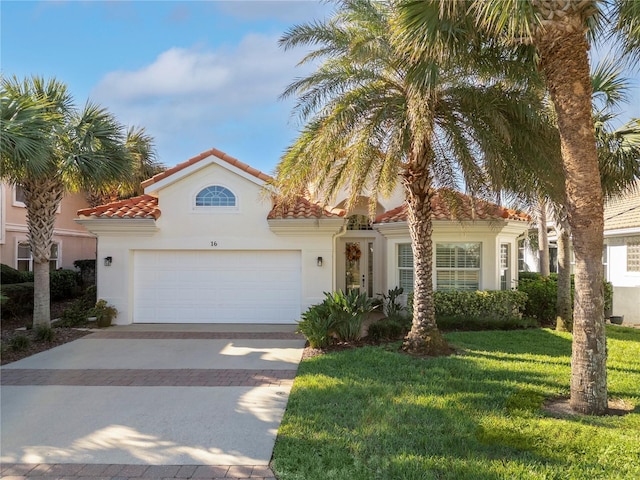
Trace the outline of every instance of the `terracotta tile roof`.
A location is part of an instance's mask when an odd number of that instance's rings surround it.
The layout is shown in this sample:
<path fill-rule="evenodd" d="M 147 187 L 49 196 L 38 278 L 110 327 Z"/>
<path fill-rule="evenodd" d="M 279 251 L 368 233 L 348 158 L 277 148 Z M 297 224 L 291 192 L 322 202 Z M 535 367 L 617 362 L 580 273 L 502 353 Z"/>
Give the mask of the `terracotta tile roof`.
<path fill-rule="evenodd" d="M 640 182 L 635 191 L 631 191 L 626 194 L 607 201 L 605 205 L 604 214 L 604 230 L 606 231 L 629 228 L 635 228 L 640 227 Z"/>
<path fill-rule="evenodd" d="M 156 220 L 160 217 L 161 212 L 158 206 L 158 198 L 150 195 L 142 195 L 140 196 L 95 207 L 78 210 L 77 215 L 83 217 L 101 218 L 146 219 L 152 219 Z"/>
<path fill-rule="evenodd" d="M 327 218 L 337 218 L 344 217 L 346 212 L 341 209 L 324 207 L 317 203 L 313 203 L 302 197 L 298 197 L 293 204 L 280 205 L 276 204 L 274 206 L 267 216 L 268 219 L 291 219 L 314 218 L 326 217 Z"/>
<path fill-rule="evenodd" d="M 152 178 L 146 180 L 141 183 L 142 187 L 145 188 L 178 172 L 210 156 L 214 156 L 264 181 L 272 180 L 270 176 L 238 160 L 219 150 L 212 148 L 194 157 L 152 177 Z"/>
<path fill-rule="evenodd" d="M 519 211 L 503 207 L 480 199 L 476 199 L 458 192 L 449 192 L 454 195 L 453 202 L 447 200 L 441 192 L 437 192 L 433 197 L 431 203 L 433 220 L 496 220 L 503 219 L 525 221 L 530 221 L 529 215 Z M 385 223 L 402 222 L 407 221 L 407 213 L 406 204 L 404 204 L 377 216 L 374 223 Z"/>

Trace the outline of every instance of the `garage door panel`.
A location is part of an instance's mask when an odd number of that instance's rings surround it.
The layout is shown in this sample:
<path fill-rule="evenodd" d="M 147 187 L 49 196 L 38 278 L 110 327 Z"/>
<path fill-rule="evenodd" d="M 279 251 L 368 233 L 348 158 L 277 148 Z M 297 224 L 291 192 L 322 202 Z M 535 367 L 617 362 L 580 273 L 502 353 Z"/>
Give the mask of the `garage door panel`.
<path fill-rule="evenodd" d="M 248 251 L 228 252 L 172 251 L 137 251 L 134 255 L 134 322 L 139 323 L 294 323 L 300 316 L 301 273 L 300 251 Z"/>

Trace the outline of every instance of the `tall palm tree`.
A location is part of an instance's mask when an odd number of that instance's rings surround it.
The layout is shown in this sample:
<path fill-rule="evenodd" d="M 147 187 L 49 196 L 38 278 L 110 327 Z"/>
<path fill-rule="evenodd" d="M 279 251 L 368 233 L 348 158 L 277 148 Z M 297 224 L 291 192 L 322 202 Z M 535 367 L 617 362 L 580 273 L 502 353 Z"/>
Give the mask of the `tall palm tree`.
<path fill-rule="evenodd" d="M 590 414 L 604 414 L 608 408 L 606 362 L 606 340 L 604 327 L 602 279 L 603 273 L 601 258 L 603 243 L 603 200 L 591 107 L 591 86 L 588 51 L 594 39 L 612 35 L 621 41 L 622 51 L 638 58 L 640 50 L 640 2 L 621 0 L 498 0 L 467 0 L 438 2 L 441 8 L 424 8 L 424 2 L 410 0 L 404 3 L 402 22 L 403 38 L 424 56 L 425 33 L 433 28 L 434 23 L 446 23 L 461 17 L 473 19 L 478 34 L 487 34 L 508 47 L 521 50 L 523 44 L 532 46 L 556 112 L 561 144 L 565 183 L 567 219 L 572 231 L 576 265 L 575 274 L 574 333 L 573 338 L 570 406 L 575 412 Z M 473 44 L 468 37 L 465 45 Z"/>
<path fill-rule="evenodd" d="M 129 127 L 126 134 L 125 147 L 131 158 L 131 172 L 127 177 L 103 184 L 99 190 L 94 190 L 86 194 L 87 200 L 91 207 L 140 195 L 144 193 L 141 183 L 166 169 L 164 165 L 158 161 L 153 137 L 147 133 L 143 127 Z"/>
<path fill-rule="evenodd" d="M 545 143 L 533 140 L 534 135 L 544 139 L 544 124 L 536 122 L 537 97 L 517 83 L 505 80 L 521 67 L 502 55 L 500 50 L 488 48 L 475 58 L 458 58 L 458 62 L 436 59 L 413 61 L 397 47 L 391 34 L 394 12 L 394 3 L 366 0 L 339 1 L 336 14 L 327 21 L 295 26 L 280 39 L 282 47 L 315 46 L 302 62 L 320 62 L 315 72 L 292 83 L 283 96 L 298 96 L 295 111 L 306 124 L 297 140 L 286 152 L 277 167 L 275 183 L 278 191 L 286 199 L 312 189 L 318 199 L 328 202 L 340 188 L 347 188 L 351 206 L 363 192 L 370 197 L 373 207 L 377 196 L 390 193 L 399 180 L 404 188 L 414 260 L 414 302 L 412 327 L 404 342 L 405 350 L 414 354 L 435 355 L 446 353 L 450 350 L 437 328 L 433 301 L 431 200 L 438 186 L 457 188 L 463 181 L 468 191 L 479 194 L 486 185 L 503 183 L 504 164 L 516 164 L 526 157 L 544 158 Z M 504 81 L 487 80 L 486 71 L 502 73 Z"/>
<path fill-rule="evenodd" d="M 47 80 L 36 76 L 21 81 L 16 78 L 2 79 L 0 91 L 1 107 L 0 179 L 23 188 L 27 210 L 28 237 L 34 262 L 34 325 L 50 325 L 49 262 L 56 212 L 65 192 L 79 190 L 84 191 L 100 187 L 101 183 L 126 175 L 130 168 L 130 161 L 124 146 L 123 128 L 110 113 L 88 102 L 82 110 L 75 107 L 65 85 L 54 79 Z"/>
<path fill-rule="evenodd" d="M 635 119 L 618 128 L 613 128 L 617 115 L 616 111 L 628 101 L 629 82 L 622 74 L 621 70 L 615 62 L 605 59 L 596 65 L 591 75 L 593 94 L 593 115 L 596 134 L 596 141 L 601 184 L 605 198 L 612 197 L 621 193 L 633 186 L 640 177 L 640 120 Z M 556 329 L 573 331 L 571 299 L 570 260 L 570 228 L 563 202 L 555 202 L 558 243 L 558 288 Z"/>

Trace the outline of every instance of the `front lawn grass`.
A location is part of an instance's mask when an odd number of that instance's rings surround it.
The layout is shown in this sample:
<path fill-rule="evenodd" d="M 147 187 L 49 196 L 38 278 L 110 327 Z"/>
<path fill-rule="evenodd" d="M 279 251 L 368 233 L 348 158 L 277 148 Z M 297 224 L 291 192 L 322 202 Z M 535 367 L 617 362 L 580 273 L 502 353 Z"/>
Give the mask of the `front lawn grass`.
<path fill-rule="evenodd" d="M 553 418 L 540 409 L 544 400 L 569 394 L 571 335 L 544 329 L 515 331 L 461 332 L 447 334 L 446 339 L 459 350 L 459 355 L 428 359 L 413 358 L 398 352 L 399 343 L 376 347 L 366 347 L 327 354 L 304 360 L 300 365 L 274 450 L 272 466 L 279 480 L 380 479 L 640 479 L 640 330 L 607 326 L 609 398 L 622 399 L 636 408 L 627 416 Z"/>

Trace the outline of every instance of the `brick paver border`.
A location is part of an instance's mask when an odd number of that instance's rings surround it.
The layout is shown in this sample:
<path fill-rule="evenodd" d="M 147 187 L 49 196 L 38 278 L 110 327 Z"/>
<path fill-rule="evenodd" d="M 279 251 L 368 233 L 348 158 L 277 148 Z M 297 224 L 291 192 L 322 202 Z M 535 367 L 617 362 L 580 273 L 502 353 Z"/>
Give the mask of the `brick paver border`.
<path fill-rule="evenodd" d="M 218 465 L 214 466 L 202 465 L 143 465 L 133 464 L 129 465 L 109 464 L 25 464 L 7 463 L 0 465 L 0 477 L 4 480 L 18 480 L 30 478 L 41 480 L 65 479 L 72 480 L 96 480 L 100 479 L 123 480 L 134 479 L 138 480 L 151 479 L 242 480 L 246 479 L 257 480 L 277 480 L 269 466 L 259 465 L 240 466 Z"/>
<path fill-rule="evenodd" d="M 36 385 L 103 386 L 176 386 L 180 387 L 199 386 L 215 387 L 222 386 L 278 387 L 292 386 L 297 370 L 231 369 L 25 369 L 2 368 L 0 385 L 11 386 Z M 224 465 L 165 465 L 73 464 L 39 464 L 5 463 L 0 465 L 0 479 L 5 480 L 19 480 L 32 478 L 39 480 L 104 480 L 186 479 L 209 480 L 277 480 L 271 469 L 263 465 L 234 466 Z M 240 332 L 172 332 L 110 331 L 95 332 L 84 339 L 267 339 L 296 340 L 304 338 L 297 334 L 286 332 L 266 332 L 262 333 Z"/>
<path fill-rule="evenodd" d="M 3 369 L 0 379 L 0 385 L 9 386 L 40 385 L 95 386 L 166 386 L 189 387 L 205 386 L 210 387 L 239 386 L 256 387 L 269 387 L 292 386 L 297 370 L 228 369 L 64 369 Z"/>
<path fill-rule="evenodd" d="M 284 340 L 303 340 L 304 336 L 291 332 L 187 332 L 163 331 L 120 331 L 106 330 L 96 332 L 84 338 L 89 339 L 228 339 L 233 340 L 237 339 Z"/>

